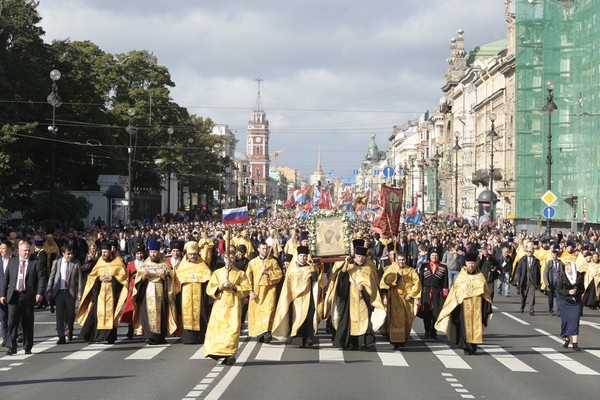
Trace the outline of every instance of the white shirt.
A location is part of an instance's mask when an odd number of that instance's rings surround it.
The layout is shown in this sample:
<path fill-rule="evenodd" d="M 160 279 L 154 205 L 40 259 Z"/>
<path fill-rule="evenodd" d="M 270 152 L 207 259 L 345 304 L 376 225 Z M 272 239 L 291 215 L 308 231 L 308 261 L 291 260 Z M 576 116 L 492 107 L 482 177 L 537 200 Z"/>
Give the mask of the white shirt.
<path fill-rule="evenodd" d="M 66 284 L 67 270 L 69 266 L 68 260 L 67 262 L 63 257 L 61 261 L 60 272 L 60 285 L 59 289 L 67 289 Z"/>
<path fill-rule="evenodd" d="M 20 273 L 19 275 L 21 264 L 24 261 L 25 265 L 22 278 L 23 280 L 23 290 L 26 290 L 26 282 L 25 278 L 27 274 L 28 262 L 28 260 L 24 260 L 19 259 L 18 268 L 17 284 L 16 289 L 18 289 L 19 281 L 19 280 L 21 277 Z"/>

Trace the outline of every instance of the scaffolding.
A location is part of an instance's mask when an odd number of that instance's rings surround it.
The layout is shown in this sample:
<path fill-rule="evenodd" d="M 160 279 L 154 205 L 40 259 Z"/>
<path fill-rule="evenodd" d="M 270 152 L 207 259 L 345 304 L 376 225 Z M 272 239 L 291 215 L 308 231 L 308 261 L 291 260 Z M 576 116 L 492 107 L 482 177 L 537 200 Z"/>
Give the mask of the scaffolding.
<path fill-rule="evenodd" d="M 585 218 L 592 223 L 600 222 L 599 198 L 600 148 L 600 2 L 591 0 L 578 1 L 538 0 L 517 0 L 516 7 L 515 101 L 516 159 L 516 206 L 515 215 L 517 219 L 539 219 L 545 206 L 540 197 L 547 191 L 547 148 L 549 123 L 551 119 L 552 192 L 559 198 L 553 206 L 557 212 L 553 220 L 581 221 Z M 554 102 L 558 108 L 549 116 L 543 109 L 547 102 L 547 81 L 554 81 Z"/>

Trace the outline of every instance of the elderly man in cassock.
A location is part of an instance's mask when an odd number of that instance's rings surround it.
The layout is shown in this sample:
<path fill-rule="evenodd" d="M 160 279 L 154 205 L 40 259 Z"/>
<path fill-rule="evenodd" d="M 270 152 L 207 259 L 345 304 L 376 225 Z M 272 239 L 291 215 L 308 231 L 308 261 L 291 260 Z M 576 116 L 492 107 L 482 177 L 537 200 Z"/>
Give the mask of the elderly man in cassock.
<path fill-rule="evenodd" d="M 146 338 L 146 343 L 150 345 L 165 344 L 167 335 L 173 335 L 177 330 L 177 314 L 175 296 L 179 293 L 180 287 L 173 270 L 171 270 L 164 256 L 160 252 L 160 242 L 150 240 L 147 244 L 149 256 L 138 270 L 135 278 L 133 300 L 135 305 L 134 320 L 134 326 L 138 333 Z"/>
<path fill-rule="evenodd" d="M 385 320 L 385 310 L 379 292 L 377 276 L 366 261 L 367 255 L 367 247 L 357 246 L 354 252 L 354 257 L 349 257 L 342 264 L 338 264 L 339 271 L 334 271 L 335 278 L 329 287 L 326 299 L 326 315 L 330 315 L 332 326 L 335 331 L 332 338 L 333 346 L 346 350 L 375 351 L 375 332 L 381 327 Z"/>
<path fill-rule="evenodd" d="M 209 267 L 204 261 L 200 259 L 198 242 L 191 241 L 185 244 L 184 251 L 184 257 L 175 273 L 176 279 L 181 284 L 180 301 L 180 305 L 183 329 L 181 335 L 181 341 L 185 344 L 200 344 L 204 343 L 212 299 L 206 293 L 207 285 L 212 273 Z"/>
<path fill-rule="evenodd" d="M 485 277 L 477 268 L 477 256 L 473 254 L 467 254 L 464 259 L 466 264 L 460 272 L 450 291 L 438 318 L 435 328 L 445 332 L 450 342 L 459 345 L 468 356 L 476 353 L 477 345 L 483 342 L 483 331 L 492 315 L 492 301 L 487 282 Z"/>
<path fill-rule="evenodd" d="M 241 323 L 242 300 L 249 294 L 251 287 L 245 273 L 236 268 L 230 255 L 224 255 L 224 262 L 220 260 L 216 263 L 217 268 L 213 273 L 208 283 L 207 294 L 214 299 L 214 303 L 208 324 L 203 352 L 204 356 L 217 360 L 223 358 L 222 364 L 233 366 L 236 360 L 235 356 L 238 348 Z"/>
<path fill-rule="evenodd" d="M 382 328 L 382 332 L 385 332 L 390 343 L 394 345 L 394 350 L 398 350 L 404 346 L 410 335 L 414 318 L 414 311 L 415 299 L 419 298 L 421 294 L 421 284 L 417 272 L 406 264 L 406 256 L 400 253 L 397 257 L 397 262 L 394 262 L 386 268 L 381 279 L 380 288 L 382 293 L 383 303 L 387 308 L 387 314 L 386 322 Z"/>
<path fill-rule="evenodd" d="M 252 259 L 249 263 L 246 271 L 246 275 L 251 285 L 251 291 L 249 295 L 248 314 L 248 336 L 257 336 L 258 342 L 262 342 L 269 343 L 272 338 L 271 332 L 276 306 L 277 285 L 282 278 L 282 271 L 278 264 L 276 259 L 271 256 L 271 252 L 269 247 L 265 242 L 258 244 L 258 256 Z"/>
<path fill-rule="evenodd" d="M 119 315 L 128 293 L 127 285 L 128 283 L 126 270 L 121 258 L 115 258 L 109 242 L 102 242 L 101 247 L 101 257 L 88 276 L 85 289 L 82 297 L 77 315 L 77 320 L 82 327 L 80 337 L 89 342 L 97 342 L 106 341 L 110 344 L 114 343 L 117 337 L 117 330 Z"/>
<path fill-rule="evenodd" d="M 308 263 L 309 248 L 305 246 L 298 246 L 296 250 L 297 254 L 287 267 L 286 272 L 273 323 L 273 335 L 279 340 L 291 342 L 290 338 L 300 337 L 302 342 L 301 347 L 312 347 L 318 324 L 317 308 L 319 297 L 319 272 L 316 267 Z"/>

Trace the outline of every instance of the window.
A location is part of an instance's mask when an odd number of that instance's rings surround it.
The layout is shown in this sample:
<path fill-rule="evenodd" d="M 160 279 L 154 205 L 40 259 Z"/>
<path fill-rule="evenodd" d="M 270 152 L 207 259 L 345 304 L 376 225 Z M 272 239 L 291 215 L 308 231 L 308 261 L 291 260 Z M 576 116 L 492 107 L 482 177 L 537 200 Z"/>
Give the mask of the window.
<path fill-rule="evenodd" d="M 256 146 L 256 152 L 254 152 L 258 155 L 260 155 L 260 147 L 258 146 Z"/>

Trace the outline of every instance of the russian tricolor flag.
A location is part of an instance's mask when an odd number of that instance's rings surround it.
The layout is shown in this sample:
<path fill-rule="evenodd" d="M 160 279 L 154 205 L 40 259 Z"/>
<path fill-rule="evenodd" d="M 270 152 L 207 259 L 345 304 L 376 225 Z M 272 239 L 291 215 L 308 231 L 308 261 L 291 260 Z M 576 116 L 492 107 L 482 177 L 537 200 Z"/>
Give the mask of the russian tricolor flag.
<path fill-rule="evenodd" d="M 249 221 L 248 209 L 247 206 L 242 207 L 229 209 L 223 209 L 222 214 L 222 222 L 225 224 L 234 224 L 245 223 Z"/>

